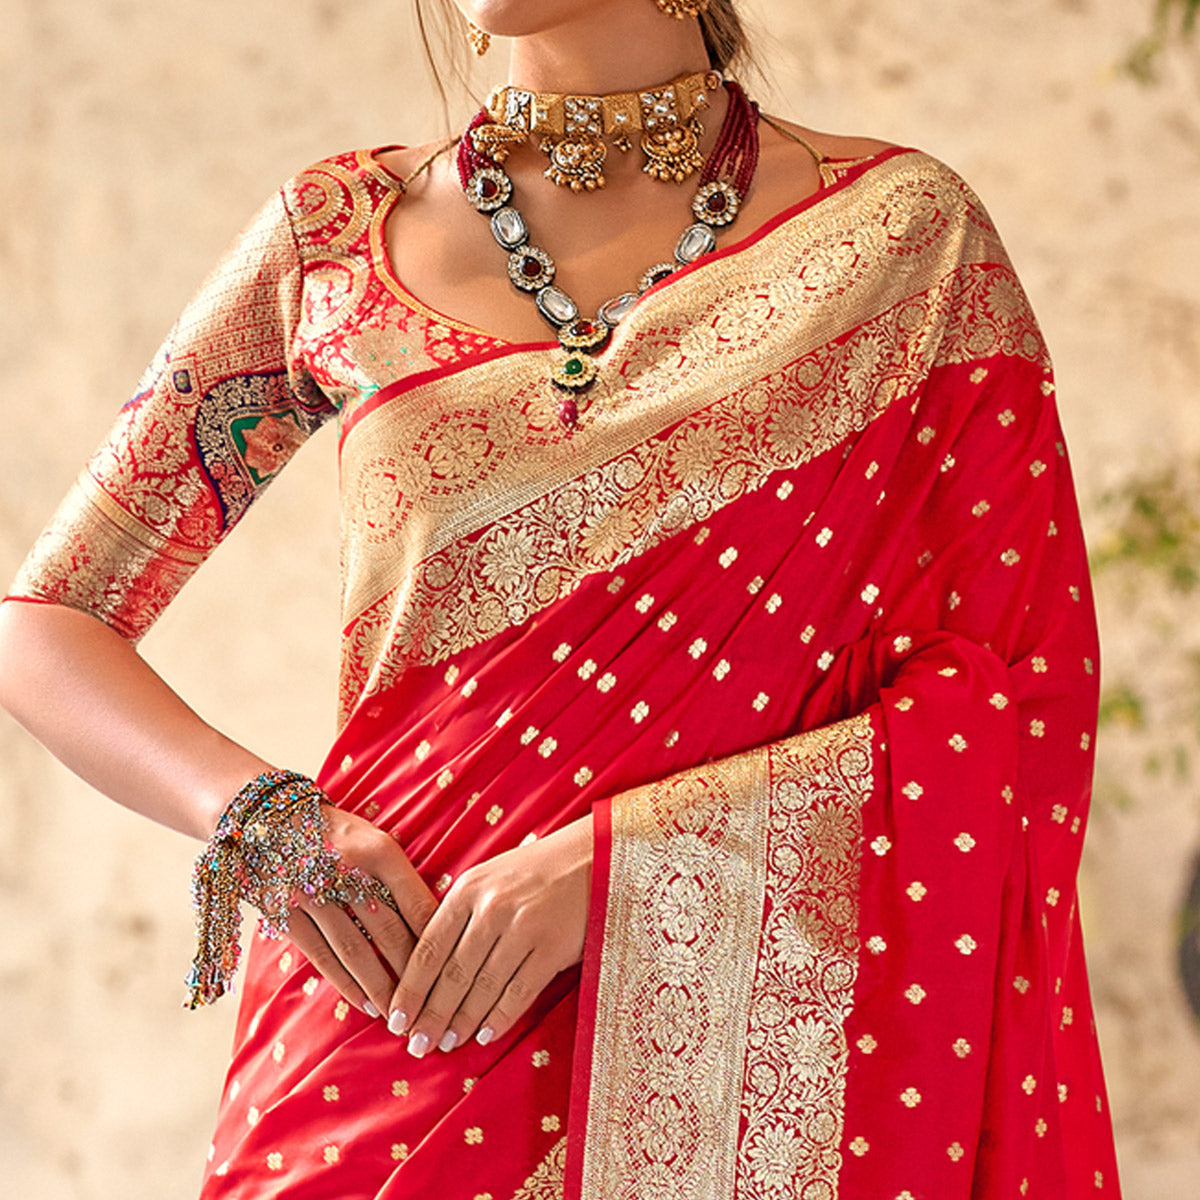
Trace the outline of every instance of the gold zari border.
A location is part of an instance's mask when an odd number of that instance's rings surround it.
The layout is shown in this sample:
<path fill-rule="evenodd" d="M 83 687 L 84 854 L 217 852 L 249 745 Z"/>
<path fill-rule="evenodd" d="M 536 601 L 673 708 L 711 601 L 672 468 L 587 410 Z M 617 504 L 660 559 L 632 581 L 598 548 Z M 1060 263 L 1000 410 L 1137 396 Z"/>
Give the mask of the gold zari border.
<path fill-rule="evenodd" d="M 144 521 L 130 513 L 108 494 L 86 469 L 77 479 L 76 486 L 80 493 L 77 500 L 67 507 L 81 515 L 89 510 L 94 511 L 94 521 L 107 521 L 121 532 L 112 536 L 129 539 L 136 547 L 149 554 L 175 560 L 194 569 L 203 563 L 208 553 L 207 549 L 189 547 L 178 540 L 167 537 L 156 531 Z"/>
<path fill-rule="evenodd" d="M 731 1200 L 732 1196 L 836 1195 L 848 1054 L 843 1030 L 857 973 L 858 864 L 862 804 L 873 788 L 870 720 L 865 715 L 636 789 L 614 800 L 610 886 L 599 975 L 581 1195 L 584 1200 Z"/>
<path fill-rule="evenodd" d="M 1035 323 L 992 227 L 969 188 L 934 159 L 912 154 L 896 157 L 741 250 L 701 266 L 645 298 L 606 348 L 584 431 L 570 439 L 557 423 L 548 378 L 551 350 L 520 351 L 488 360 L 402 393 L 348 428 L 342 452 L 344 546 L 345 709 L 359 690 L 378 691 L 393 682 L 408 661 L 436 662 L 522 622 L 567 594 L 588 574 L 611 570 L 758 487 L 774 471 L 794 468 L 833 448 L 915 389 L 935 364 L 1000 352 L 1037 360 L 1044 355 Z"/>
<path fill-rule="evenodd" d="M 161 536 L 121 508 L 95 483 L 86 470 L 78 477 L 22 565 L 10 589 L 13 596 L 38 598 L 86 612 L 113 627 L 124 637 L 136 641 L 195 571 L 203 555 Z"/>

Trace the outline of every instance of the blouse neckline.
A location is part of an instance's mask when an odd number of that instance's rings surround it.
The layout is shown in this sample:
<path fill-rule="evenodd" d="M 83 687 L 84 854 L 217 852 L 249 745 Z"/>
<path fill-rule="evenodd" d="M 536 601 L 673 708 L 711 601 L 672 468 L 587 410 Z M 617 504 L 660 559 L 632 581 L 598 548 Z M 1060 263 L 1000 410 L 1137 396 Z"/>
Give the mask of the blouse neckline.
<path fill-rule="evenodd" d="M 873 169 L 898 156 L 920 153 L 912 147 L 889 146 L 868 156 L 849 158 L 825 157 L 824 164 L 838 178 L 828 183 L 824 169 L 820 172 L 822 183 L 816 190 L 766 219 L 742 237 L 676 270 L 640 294 L 626 321 L 642 306 L 647 297 L 658 294 L 681 279 L 735 254 L 743 252 L 772 233 L 850 187 Z M 385 285 L 406 304 L 432 321 L 466 334 L 481 338 L 506 351 L 533 351 L 559 348 L 556 339 L 520 342 L 505 338 L 442 312 L 425 302 L 407 287 L 394 269 L 388 252 L 385 231 L 387 221 L 404 192 L 405 182 L 378 159 L 379 154 L 406 147 L 401 144 L 388 144 L 360 152 L 360 161 L 389 187 L 391 195 L 384 201 L 378 223 L 378 235 L 373 240 L 373 268 Z"/>

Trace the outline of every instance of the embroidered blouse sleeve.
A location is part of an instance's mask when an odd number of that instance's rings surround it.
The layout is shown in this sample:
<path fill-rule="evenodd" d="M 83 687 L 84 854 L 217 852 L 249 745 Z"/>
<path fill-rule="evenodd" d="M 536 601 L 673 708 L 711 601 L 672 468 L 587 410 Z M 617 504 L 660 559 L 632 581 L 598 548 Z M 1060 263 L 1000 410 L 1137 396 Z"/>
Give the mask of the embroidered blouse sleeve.
<path fill-rule="evenodd" d="M 300 319 L 303 268 L 282 192 L 269 201 L 230 246 L 182 314 L 99 449 L 92 456 L 25 561 L 9 593 L 11 598 L 57 603 L 91 613 L 131 641 L 142 637 L 175 594 L 311 433 L 335 411 L 300 361 L 295 334 Z"/>

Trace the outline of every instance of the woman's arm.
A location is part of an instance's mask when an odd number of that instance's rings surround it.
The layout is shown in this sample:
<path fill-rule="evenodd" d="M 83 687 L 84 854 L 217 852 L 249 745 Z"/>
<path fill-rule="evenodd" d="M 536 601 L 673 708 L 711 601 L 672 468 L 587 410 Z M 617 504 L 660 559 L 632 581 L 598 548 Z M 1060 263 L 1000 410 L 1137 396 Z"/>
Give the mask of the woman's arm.
<path fill-rule="evenodd" d="M 69 768 L 111 799 L 164 825 L 203 840 L 211 834 L 224 807 L 243 784 L 271 766 L 203 721 L 118 633 L 90 615 L 59 605 L 10 601 L 0 604 L 0 704 Z"/>
<path fill-rule="evenodd" d="M 296 336 L 303 300 L 304 268 L 285 189 L 271 198 L 235 240 L 180 317 L 132 396 L 31 551 L 0 610 L 0 702 L 72 770 L 117 802 L 184 833 L 207 839 L 234 796 L 269 765 L 203 722 L 139 656 L 133 645 L 312 432 L 335 414 L 335 405 L 312 378 Z M 368 1011 L 386 1008 L 393 986 L 387 967 L 399 974 L 436 901 L 393 838 L 362 818 L 326 806 L 324 834 L 346 864 L 372 875 L 390 889 L 400 911 L 376 905 L 357 911 L 358 925 L 338 906 L 304 904 L 290 915 L 287 932 L 300 949 L 349 1001 Z"/>
<path fill-rule="evenodd" d="M 162 824 L 201 839 L 209 838 L 223 809 L 244 784 L 271 766 L 219 732 L 194 713 L 123 637 L 97 619 L 62 605 L 8 601 L 0 604 L 0 704 L 72 770 L 111 799 Z M 366 820 L 328 808 L 328 837 L 347 864 L 363 869 L 388 886 L 399 906 L 400 917 L 385 908 L 363 906 L 356 914 L 395 974 L 402 974 L 414 941 L 436 907 L 436 901 L 394 840 Z M 348 915 L 335 905 L 307 905 L 293 913 L 288 934 L 303 953 L 352 1002 L 374 1017 L 388 1008 L 394 984 L 383 964 Z"/>

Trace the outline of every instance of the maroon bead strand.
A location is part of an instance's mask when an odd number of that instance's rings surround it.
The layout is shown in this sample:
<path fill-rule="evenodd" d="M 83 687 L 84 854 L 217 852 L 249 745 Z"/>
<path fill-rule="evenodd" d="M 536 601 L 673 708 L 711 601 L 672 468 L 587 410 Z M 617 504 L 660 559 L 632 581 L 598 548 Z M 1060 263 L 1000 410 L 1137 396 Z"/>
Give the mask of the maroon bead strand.
<path fill-rule="evenodd" d="M 499 165 L 489 157 L 480 153 L 475 147 L 471 135 L 473 131 L 492 120 L 486 108 L 482 108 L 475 116 L 467 127 L 458 144 L 456 158 L 460 182 L 465 192 L 471 179 L 477 170 L 487 167 L 494 169 Z"/>
<path fill-rule="evenodd" d="M 758 106 L 747 98 L 746 94 L 735 81 L 727 80 L 724 85 L 729 96 L 729 109 L 713 149 L 701 173 L 700 186 L 711 183 L 722 177 L 728 178 L 741 196 L 747 195 L 756 170 L 759 155 L 758 122 Z"/>

